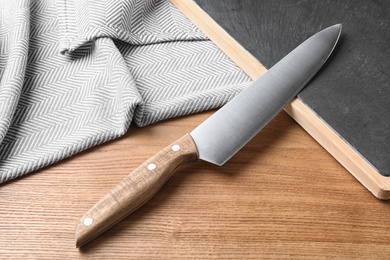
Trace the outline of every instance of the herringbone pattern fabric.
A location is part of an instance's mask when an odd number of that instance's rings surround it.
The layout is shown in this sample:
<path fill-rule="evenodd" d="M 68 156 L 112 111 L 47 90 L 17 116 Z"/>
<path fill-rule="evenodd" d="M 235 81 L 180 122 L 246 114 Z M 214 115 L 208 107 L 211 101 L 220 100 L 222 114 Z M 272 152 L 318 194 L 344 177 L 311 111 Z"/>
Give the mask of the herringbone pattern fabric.
<path fill-rule="evenodd" d="M 212 43 L 167 0 L 106 0 L 102 1 L 78 0 L 0 0 L 0 182 L 4 182 L 38 169 L 93 146 L 123 135 L 132 122 L 144 126 L 169 118 L 197 112 L 221 106 L 250 83 L 250 79 L 240 70 Z"/>

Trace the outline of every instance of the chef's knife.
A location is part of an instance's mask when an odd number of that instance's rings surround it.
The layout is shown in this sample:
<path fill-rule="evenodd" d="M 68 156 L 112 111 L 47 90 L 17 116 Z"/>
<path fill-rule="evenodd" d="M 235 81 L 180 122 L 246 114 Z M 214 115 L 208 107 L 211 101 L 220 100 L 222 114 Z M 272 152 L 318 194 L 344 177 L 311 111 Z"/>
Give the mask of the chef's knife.
<path fill-rule="evenodd" d="M 103 232 L 135 210 L 153 197 L 169 178 L 178 166 L 196 161 L 200 159 L 222 166 L 229 159 L 251 139 L 289 103 L 319 70 L 333 51 L 341 32 L 341 23 L 325 29 L 311 37 L 291 52 L 262 76 L 189 134 L 182 137 L 146 161 L 132 172 L 112 189 L 109 193 L 93 206 L 79 221 L 76 228 L 76 246 L 78 247 L 86 243 Z"/>

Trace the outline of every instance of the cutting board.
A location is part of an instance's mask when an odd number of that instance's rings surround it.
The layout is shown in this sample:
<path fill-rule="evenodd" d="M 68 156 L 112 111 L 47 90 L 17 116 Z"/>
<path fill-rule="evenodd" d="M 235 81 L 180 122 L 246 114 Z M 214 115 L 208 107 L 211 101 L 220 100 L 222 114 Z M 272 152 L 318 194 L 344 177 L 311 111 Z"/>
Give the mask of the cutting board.
<path fill-rule="evenodd" d="M 359 0 L 345 1 L 325 0 L 321 1 L 311 0 L 302 1 L 294 0 L 226 0 L 222 1 L 200 0 L 194 2 L 190 0 L 173 0 L 174 4 L 191 20 L 243 70 L 254 79 L 258 78 L 270 67 L 307 38 L 324 28 L 339 23 L 343 24 L 342 38 L 330 59 L 321 71 L 285 110 L 375 196 L 380 199 L 390 199 L 390 60 L 390 2 L 385 0 Z"/>

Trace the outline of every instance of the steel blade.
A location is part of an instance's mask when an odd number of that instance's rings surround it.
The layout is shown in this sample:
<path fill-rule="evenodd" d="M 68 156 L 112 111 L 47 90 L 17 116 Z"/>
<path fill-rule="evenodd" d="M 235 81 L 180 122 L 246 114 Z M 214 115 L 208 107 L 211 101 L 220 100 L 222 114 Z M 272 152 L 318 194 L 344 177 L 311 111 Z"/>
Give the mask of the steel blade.
<path fill-rule="evenodd" d="M 319 32 L 308 39 L 291 52 L 258 79 L 190 133 L 195 142 L 198 149 L 200 159 L 219 165 L 223 165 L 228 160 L 250 140 L 284 108 L 302 89 L 319 70 L 331 54 L 340 36 L 342 26 L 339 24 L 327 28 Z"/>

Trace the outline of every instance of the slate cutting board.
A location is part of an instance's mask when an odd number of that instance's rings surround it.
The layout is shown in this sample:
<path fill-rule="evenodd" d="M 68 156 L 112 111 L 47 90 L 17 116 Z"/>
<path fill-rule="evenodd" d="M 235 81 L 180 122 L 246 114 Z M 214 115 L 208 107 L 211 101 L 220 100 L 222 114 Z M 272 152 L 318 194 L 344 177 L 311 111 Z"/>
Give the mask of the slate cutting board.
<path fill-rule="evenodd" d="M 236 40 L 265 66 L 269 68 L 305 39 L 324 28 L 339 23 L 343 24 L 342 36 L 334 54 L 322 70 L 299 95 L 298 100 L 286 109 L 298 122 L 379 199 L 390 199 L 390 111 L 390 0 L 355 0 L 347 1 L 325 0 L 321 1 L 313 0 L 226 0 L 222 1 L 196 0 L 197 4 L 216 21 L 218 25 L 214 25 L 192 8 L 181 8 L 182 13 L 193 13 L 192 19 L 203 24 L 205 28 L 220 25 Z M 225 37 L 226 42 L 233 40 Z"/>

